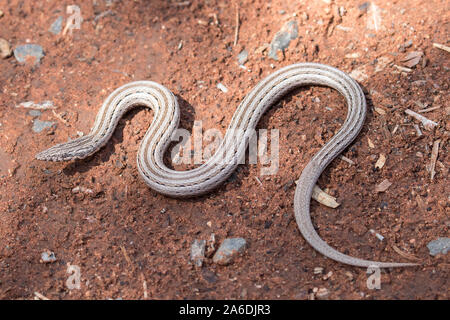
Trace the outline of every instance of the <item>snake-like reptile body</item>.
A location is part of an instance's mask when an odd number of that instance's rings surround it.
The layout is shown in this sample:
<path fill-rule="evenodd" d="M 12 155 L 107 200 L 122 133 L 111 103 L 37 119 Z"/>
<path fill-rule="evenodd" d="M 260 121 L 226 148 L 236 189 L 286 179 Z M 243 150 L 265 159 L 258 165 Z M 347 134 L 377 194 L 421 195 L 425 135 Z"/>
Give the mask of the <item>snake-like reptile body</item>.
<path fill-rule="evenodd" d="M 322 240 L 315 230 L 311 220 L 309 208 L 312 191 L 319 177 L 328 164 L 352 142 L 362 128 L 366 113 L 366 101 L 360 86 L 349 76 L 336 68 L 316 63 L 300 63 L 287 66 L 271 74 L 258 83 L 245 97 L 235 112 L 222 142 L 212 157 L 199 167 L 185 171 L 176 171 L 169 168 L 163 163 L 163 156 L 171 140 L 172 133 L 178 128 L 180 113 L 176 97 L 165 86 L 149 81 L 136 81 L 121 86 L 108 96 L 97 115 L 94 125 L 89 134 L 66 143 L 56 145 L 36 155 L 37 160 L 64 161 L 87 158 L 106 144 L 112 135 L 121 117 L 130 109 L 137 106 L 147 106 L 154 110 L 154 118 L 140 145 L 137 158 L 138 171 L 149 187 L 164 195 L 176 197 L 190 197 L 207 193 L 223 182 L 234 171 L 247 148 L 250 136 L 264 112 L 285 94 L 295 88 L 307 85 L 320 85 L 334 88 L 345 97 L 348 107 L 347 118 L 339 131 L 314 156 L 303 170 L 295 191 L 294 208 L 297 224 L 303 236 L 312 247 L 327 257 L 345 264 L 363 267 L 375 266 L 382 267 L 397 267 L 417 265 L 413 263 L 398 263 L 370 261 L 349 256 L 339 252 Z M 235 150 L 231 154 L 228 150 Z"/>

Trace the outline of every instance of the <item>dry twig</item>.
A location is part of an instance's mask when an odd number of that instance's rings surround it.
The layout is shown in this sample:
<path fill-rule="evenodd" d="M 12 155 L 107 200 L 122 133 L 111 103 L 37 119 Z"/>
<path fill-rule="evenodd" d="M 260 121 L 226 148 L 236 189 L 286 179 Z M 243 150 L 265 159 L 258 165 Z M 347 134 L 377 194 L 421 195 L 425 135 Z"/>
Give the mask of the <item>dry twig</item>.
<path fill-rule="evenodd" d="M 392 245 L 393 250 L 400 255 L 405 258 L 411 260 L 416 261 L 420 260 L 419 258 L 409 253 L 403 251 L 396 246 L 394 245 Z"/>
<path fill-rule="evenodd" d="M 430 120 L 423 116 L 409 109 L 406 109 L 405 112 L 406 113 L 409 115 L 422 122 L 423 126 L 428 130 L 432 130 L 434 127 L 438 125 L 437 123 L 431 120 Z"/>
<path fill-rule="evenodd" d="M 435 174 L 435 167 L 439 151 L 439 145 L 441 140 L 436 140 L 433 144 L 433 148 L 432 150 L 430 167 L 431 181 L 433 181 Z"/>
<path fill-rule="evenodd" d="M 234 42 L 234 46 L 236 46 L 238 41 L 239 29 L 240 20 L 239 17 L 239 7 L 240 6 L 236 5 L 236 24 L 235 31 Z"/>
<path fill-rule="evenodd" d="M 450 52 L 450 47 L 446 46 L 442 44 L 437 43 L 433 43 L 433 47 L 438 48 L 445 51 Z"/>
<path fill-rule="evenodd" d="M 37 300 L 50 300 L 50 299 L 38 292 L 34 292 L 35 298 Z"/>

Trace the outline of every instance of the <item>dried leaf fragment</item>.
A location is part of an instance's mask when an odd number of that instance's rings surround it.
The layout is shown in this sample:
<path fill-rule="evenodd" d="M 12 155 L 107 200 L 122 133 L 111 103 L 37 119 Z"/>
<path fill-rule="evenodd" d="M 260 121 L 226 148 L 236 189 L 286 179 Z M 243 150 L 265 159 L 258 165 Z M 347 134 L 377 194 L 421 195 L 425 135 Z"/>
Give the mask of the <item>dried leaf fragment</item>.
<path fill-rule="evenodd" d="M 379 184 L 375 187 L 375 191 L 378 192 L 384 192 L 393 184 L 387 179 L 385 179 Z"/>
<path fill-rule="evenodd" d="M 386 161 L 386 156 L 384 154 L 380 154 L 380 155 L 376 163 L 375 164 L 375 168 L 380 169 L 383 167 Z"/>
<path fill-rule="evenodd" d="M 413 52 L 409 52 L 402 60 L 402 61 L 406 67 L 411 68 L 417 65 L 420 61 L 423 55 L 423 52 L 419 51 L 411 51 Z"/>

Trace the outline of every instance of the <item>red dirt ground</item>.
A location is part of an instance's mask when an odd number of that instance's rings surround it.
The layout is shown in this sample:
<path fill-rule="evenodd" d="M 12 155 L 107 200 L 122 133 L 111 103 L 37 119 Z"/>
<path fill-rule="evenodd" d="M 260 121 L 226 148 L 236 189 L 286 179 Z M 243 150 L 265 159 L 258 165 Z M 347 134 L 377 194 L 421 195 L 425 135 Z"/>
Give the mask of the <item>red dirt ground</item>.
<path fill-rule="evenodd" d="M 149 299 L 314 299 L 317 289 L 327 289 L 329 299 L 449 299 L 449 255 L 430 256 L 426 244 L 449 233 L 448 142 L 450 127 L 448 120 L 449 52 L 433 47 L 433 43 L 449 44 L 449 1 L 375 1 L 380 17 L 375 30 L 373 6 L 367 13 L 359 8 L 363 1 L 239 1 L 191 1 L 188 6 L 172 1 L 78 1 L 84 21 L 80 30 L 73 30 L 73 35 L 54 35 L 47 30 L 59 15 L 67 21 L 66 7 L 74 1 L 26 1 L 12 0 L 0 2 L 0 35 L 14 47 L 28 42 L 40 44 L 46 52 L 39 66 L 21 65 L 12 57 L 0 61 L 0 299 L 34 299 L 35 291 L 51 299 L 143 299 L 145 282 Z M 165 197 L 149 189 L 136 171 L 137 148 L 153 116 L 150 110 L 139 109 L 126 115 L 107 146 L 89 159 L 68 163 L 49 163 L 33 160 L 36 153 L 52 145 L 77 136 L 78 130 L 87 133 L 103 100 L 118 86 L 137 79 L 153 80 L 166 86 L 181 99 L 181 127 L 191 129 L 194 120 L 203 120 L 203 129 L 216 128 L 224 132 L 240 100 L 260 79 L 283 66 L 305 60 L 329 64 L 347 72 L 362 70 L 368 78 L 359 80 L 367 94 L 369 113 L 362 133 L 343 154 L 356 163 L 352 165 L 338 158 L 322 175 L 318 183 L 342 204 L 334 210 L 312 201 L 311 214 L 319 234 L 332 246 L 352 256 L 383 261 L 409 261 L 405 254 L 414 255 L 424 264 L 420 267 L 382 270 L 381 290 L 368 290 L 366 270 L 331 261 L 312 249 L 301 236 L 293 216 L 294 182 L 315 152 L 336 132 L 346 117 L 345 99 L 329 88 L 303 88 L 283 99 L 262 118 L 258 128 L 280 129 L 280 169 L 275 176 L 259 177 L 260 165 L 241 165 L 227 182 L 207 196 L 182 200 Z M 209 257 L 201 268 L 194 267 L 189 257 L 193 239 L 208 239 L 213 232 L 219 245 L 226 237 L 245 237 L 249 248 L 229 266 L 216 266 Z M 270 60 L 262 47 L 271 41 L 277 31 L 289 20 L 298 21 L 299 37 L 292 42 L 279 61 Z M 53 121 L 57 126 L 38 133 L 32 131 L 33 118 L 26 109 L 14 107 L 23 101 L 52 101 L 58 109 L 43 111 L 40 120 Z M 421 124 L 404 113 L 405 109 L 437 108 L 423 115 L 439 124 L 432 132 L 420 126 L 423 136 L 418 136 L 413 124 Z M 70 290 L 66 287 L 67 264 L 80 266 L 82 288 Z M 411 72 L 401 72 L 393 65 L 404 66 L 403 57 L 414 50 L 425 54 Z M 434 141 L 441 140 L 433 182 L 428 168 Z M 236 55 L 245 48 L 249 53 L 246 71 L 238 66 Z M 55 253 L 57 262 L 40 263 L 41 255 L 46 249 Z M 239 7 L 240 24 L 238 42 L 234 47 L 236 3 Z M 375 193 L 375 187 L 386 178 L 393 183 L 385 193 Z M 380 153 L 388 157 L 383 169 L 373 169 Z M 93 194 L 72 193 L 75 186 L 93 189 Z M 386 238 L 381 242 L 368 230 L 373 229 Z M 228 94 L 216 89 L 219 82 L 228 87 Z M 314 274 L 316 267 L 323 267 L 323 274 Z M 341 6 L 347 11 L 341 17 L 338 12 Z"/>

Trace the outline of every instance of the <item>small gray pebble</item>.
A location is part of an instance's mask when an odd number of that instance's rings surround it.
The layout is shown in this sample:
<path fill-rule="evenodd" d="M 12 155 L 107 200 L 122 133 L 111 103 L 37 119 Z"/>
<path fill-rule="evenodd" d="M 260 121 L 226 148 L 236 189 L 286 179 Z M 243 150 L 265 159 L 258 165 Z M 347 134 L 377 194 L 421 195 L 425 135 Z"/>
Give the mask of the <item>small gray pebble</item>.
<path fill-rule="evenodd" d="M 217 251 L 213 257 L 213 262 L 220 265 L 226 265 L 232 262 L 232 261 L 237 254 L 242 252 L 246 247 L 246 240 L 242 238 L 229 238 L 224 240 Z"/>
<path fill-rule="evenodd" d="M 268 56 L 274 60 L 278 61 L 277 52 L 279 50 L 284 51 L 289 45 L 292 40 L 298 38 L 298 26 L 297 21 L 293 20 L 285 23 L 279 32 L 276 33 L 270 45 L 270 48 Z"/>
<path fill-rule="evenodd" d="M 56 261 L 57 260 L 55 254 L 52 252 L 48 251 L 44 251 L 41 255 L 41 258 L 42 262 L 47 263 L 51 263 Z"/>
<path fill-rule="evenodd" d="M 204 240 L 199 240 L 195 239 L 191 246 L 191 251 L 190 255 L 191 259 L 194 263 L 196 266 L 201 267 L 203 263 L 203 261 L 205 257 L 205 251 L 206 241 Z"/>
<path fill-rule="evenodd" d="M 247 50 L 243 50 L 237 55 L 238 62 L 241 66 L 242 65 L 248 60 L 248 52 Z"/>
<path fill-rule="evenodd" d="M 413 43 L 412 40 L 410 40 L 403 44 L 404 47 L 407 48 L 411 47 Z"/>
<path fill-rule="evenodd" d="M 25 63 L 27 59 L 27 57 L 32 57 L 36 58 L 34 63 L 35 65 L 39 64 L 42 57 L 44 57 L 44 53 L 43 49 L 40 45 L 34 44 L 27 44 L 16 47 L 14 50 L 14 55 L 16 59 L 19 63 Z"/>
<path fill-rule="evenodd" d="M 31 110 L 27 113 L 30 113 L 28 114 L 34 117 L 38 117 L 42 114 L 41 111 L 37 110 Z"/>
<path fill-rule="evenodd" d="M 32 129 L 35 133 L 39 133 L 43 131 L 44 129 L 49 128 L 54 124 L 54 122 L 48 121 L 42 121 L 38 119 L 36 119 L 33 121 L 33 125 Z"/>
<path fill-rule="evenodd" d="M 63 19 L 62 15 L 61 17 L 60 15 L 52 24 L 49 29 L 49 33 L 50 32 L 56 35 L 60 33 L 62 29 Z"/>
<path fill-rule="evenodd" d="M 435 256 L 438 254 L 447 254 L 447 253 L 450 249 L 450 238 L 442 237 L 430 242 L 427 245 L 428 250 L 429 248 L 430 255 Z"/>
<path fill-rule="evenodd" d="M 370 2 L 365 2 L 360 5 L 358 7 L 359 10 L 364 13 L 367 12 L 371 4 Z"/>

